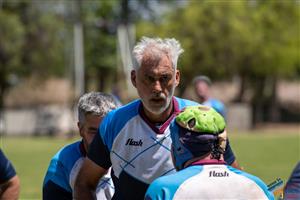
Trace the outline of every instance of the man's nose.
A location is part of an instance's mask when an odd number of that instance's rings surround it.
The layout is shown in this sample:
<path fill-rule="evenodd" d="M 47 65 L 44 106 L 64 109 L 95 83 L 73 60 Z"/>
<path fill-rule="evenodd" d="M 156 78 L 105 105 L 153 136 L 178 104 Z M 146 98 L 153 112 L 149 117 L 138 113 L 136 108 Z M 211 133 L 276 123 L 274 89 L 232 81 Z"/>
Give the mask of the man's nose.
<path fill-rule="evenodd" d="M 157 80 L 153 83 L 153 91 L 156 92 L 161 92 L 162 91 L 162 87 L 160 82 L 161 81 Z"/>

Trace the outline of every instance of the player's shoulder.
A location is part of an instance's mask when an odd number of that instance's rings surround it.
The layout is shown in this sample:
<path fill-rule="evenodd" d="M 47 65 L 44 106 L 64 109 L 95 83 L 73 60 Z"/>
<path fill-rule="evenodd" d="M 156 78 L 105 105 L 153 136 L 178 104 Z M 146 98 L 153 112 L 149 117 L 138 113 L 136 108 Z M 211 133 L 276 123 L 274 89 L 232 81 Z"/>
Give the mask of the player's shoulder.
<path fill-rule="evenodd" d="M 118 108 L 111 111 L 107 114 L 105 118 L 107 121 L 124 120 L 128 120 L 133 117 L 137 115 L 138 113 L 139 106 L 141 102 L 140 100 L 135 100 L 131 102 Z"/>
<path fill-rule="evenodd" d="M 172 174 L 163 176 L 158 178 L 151 183 L 150 186 L 147 191 L 146 195 L 146 199 L 156 199 L 159 197 L 166 197 L 163 199 L 173 199 L 173 197 L 176 192 L 181 186 L 182 184 L 190 178 L 196 175 L 202 171 L 202 166 L 192 166 Z"/>
<path fill-rule="evenodd" d="M 194 101 L 190 100 L 177 97 L 174 97 L 176 102 L 177 102 L 178 106 L 180 110 L 186 107 L 187 106 L 191 106 L 200 105 L 200 104 Z"/>
<path fill-rule="evenodd" d="M 0 183 L 2 183 L 8 180 L 13 177 L 13 176 L 17 174 L 16 173 L 14 168 L 10 161 L 9 161 L 5 155 L 0 148 Z"/>
<path fill-rule="evenodd" d="M 83 157 L 83 156 L 80 150 L 80 145 L 81 141 L 78 141 L 71 144 L 69 144 L 63 147 L 56 153 L 52 159 L 57 161 L 64 165 L 71 165 L 76 162 L 79 158 Z"/>
<path fill-rule="evenodd" d="M 1 164 L 4 163 L 8 162 L 8 160 L 4 153 L 3 152 L 1 148 L 0 151 L 0 162 Z"/>
<path fill-rule="evenodd" d="M 256 185 L 257 185 L 262 188 L 265 189 L 267 188 L 267 185 L 258 177 L 254 175 L 248 173 L 244 171 L 234 168 L 233 167 L 228 165 L 227 168 L 232 172 L 236 174 L 244 177 L 256 183 Z"/>
<path fill-rule="evenodd" d="M 140 100 L 136 100 L 134 101 L 129 103 L 116 109 L 109 112 L 105 117 L 101 123 L 100 128 L 101 135 L 107 132 L 107 130 L 115 132 L 117 132 L 129 121 L 133 118 L 138 115 L 138 112 L 141 101 Z"/>
<path fill-rule="evenodd" d="M 179 171 L 178 171 L 175 173 L 167 175 L 160 177 L 153 182 L 157 185 L 168 185 L 179 186 L 188 179 L 200 173 L 203 169 L 203 167 L 201 166 L 191 166 Z"/>

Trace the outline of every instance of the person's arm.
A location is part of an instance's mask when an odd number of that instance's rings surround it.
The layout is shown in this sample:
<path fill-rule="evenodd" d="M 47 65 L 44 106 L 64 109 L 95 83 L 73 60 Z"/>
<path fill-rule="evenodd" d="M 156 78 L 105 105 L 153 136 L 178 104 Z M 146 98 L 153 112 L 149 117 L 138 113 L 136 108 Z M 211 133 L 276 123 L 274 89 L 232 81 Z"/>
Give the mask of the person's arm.
<path fill-rule="evenodd" d="M 0 199 L 3 200 L 17 200 L 19 196 L 20 188 L 20 183 L 19 179 L 17 175 L 14 176 L 6 182 L 0 185 Z"/>
<path fill-rule="evenodd" d="M 243 170 L 240 166 L 237 160 L 236 159 L 234 154 L 230 145 L 229 140 L 227 140 L 227 143 L 224 155 L 224 159 L 228 165 L 230 165 L 235 168 L 238 169 Z"/>
<path fill-rule="evenodd" d="M 52 199 L 59 200 L 72 200 L 72 194 L 73 193 L 69 192 L 55 183 L 51 180 L 49 180 L 43 187 L 43 200 L 54 200 Z"/>
<path fill-rule="evenodd" d="M 240 170 L 244 170 L 244 168 L 240 166 L 237 160 L 235 159 L 233 163 L 230 165 L 233 167 Z"/>
<path fill-rule="evenodd" d="M 0 148 L 0 199 L 11 200 L 13 200 L 18 199 L 19 195 L 20 185 L 19 179 L 14 168 L 12 164 L 6 157 Z"/>
<path fill-rule="evenodd" d="M 96 196 L 95 191 L 99 181 L 103 175 L 104 176 L 107 172 L 107 170 L 101 167 L 88 158 L 85 158 L 85 159 L 77 177 L 75 184 L 74 199 L 79 200 L 83 200 L 96 199 Z"/>

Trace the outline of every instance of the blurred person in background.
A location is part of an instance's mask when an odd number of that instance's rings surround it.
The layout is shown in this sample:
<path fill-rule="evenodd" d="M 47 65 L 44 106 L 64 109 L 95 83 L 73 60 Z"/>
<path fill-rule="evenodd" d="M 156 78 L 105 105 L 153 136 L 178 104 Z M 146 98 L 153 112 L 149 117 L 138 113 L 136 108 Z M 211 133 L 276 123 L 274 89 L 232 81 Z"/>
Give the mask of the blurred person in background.
<path fill-rule="evenodd" d="M 218 112 L 226 119 L 226 109 L 224 104 L 219 100 L 211 97 L 210 90 L 212 83 L 209 77 L 202 75 L 195 77 L 193 81 L 194 88 L 197 98 L 198 96 L 199 102 L 203 105 L 205 105 L 213 108 Z"/>
<path fill-rule="evenodd" d="M 173 165 L 170 151 L 171 147 L 171 142 L 169 126 L 175 116 L 180 110 L 189 105 L 198 105 L 198 103 L 187 100 L 174 97 L 174 92 L 180 81 L 180 74 L 177 68 L 177 61 L 179 56 L 183 51 L 179 42 L 173 38 L 169 39 L 151 38 L 143 37 L 139 43 L 134 47 L 133 53 L 135 60 L 134 68 L 131 72 L 131 80 L 133 85 L 136 89 L 140 98 L 118 109 L 111 111 L 104 119 L 100 127 L 99 132 L 95 137 L 90 147 L 88 154 L 80 171 L 75 186 L 75 199 L 79 199 L 86 200 L 95 198 L 94 193 L 98 180 L 102 177 L 111 166 L 114 173 L 112 176 L 115 187 L 114 199 L 144 199 L 145 193 L 150 183 L 155 179 L 164 175 L 173 173 L 176 171 Z M 229 145 L 225 153 L 225 159 L 227 163 L 238 167 L 235 157 Z"/>
<path fill-rule="evenodd" d="M 12 164 L 11 163 L 4 154 L 0 148 L 0 199 L 3 200 L 17 200 L 19 196 L 20 190 L 20 182 L 15 170 Z"/>
<path fill-rule="evenodd" d="M 298 163 L 294 169 L 284 189 L 284 199 L 289 200 L 291 200 L 300 199 L 300 162 L 298 162 Z"/>
<path fill-rule="evenodd" d="M 266 184 L 258 178 L 252 175 L 234 168 L 226 164 L 223 156 L 225 149 L 227 137 L 224 118 L 212 108 L 205 106 L 189 106 L 184 109 L 176 118 L 172 123 L 170 127 L 172 134 L 172 154 L 174 164 L 179 171 L 173 174 L 164 176 L 159 178 L 152 183 L 146 193 L 145 199 L 150 200 L 193 199 L 260 199 L 274 199 L 273 193 L 269 192 Z"/>
<path fill-rule="evenodd" d="M 120 106 L 113 95 L 97 92 L 90 92 L 81 96 L 78 103 L 78 120 L 77 124 L 82 140 L 66 146 L 61 149 L 52 159 L 45 177 L 43 187 L 43 199 L 46 200 L 73 199 L 73 190 L 76 177 L 86 155 L 90 144 L 97 133 L 97 130 L 104 116 L 110 111 Z M 98 182 L 97 193 L 97 199 L 111 199 L 114 192 L 114 188 L 109 172 Z"/>

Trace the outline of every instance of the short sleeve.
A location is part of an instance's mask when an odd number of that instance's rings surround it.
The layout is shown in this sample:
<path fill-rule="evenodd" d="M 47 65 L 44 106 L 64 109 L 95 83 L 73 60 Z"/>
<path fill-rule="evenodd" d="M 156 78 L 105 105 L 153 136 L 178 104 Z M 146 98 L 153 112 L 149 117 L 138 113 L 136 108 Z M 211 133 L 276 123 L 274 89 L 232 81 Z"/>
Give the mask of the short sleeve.
<path fill-rule="evenodd" d="M 6 157 L 2 151 L 1 149 L 0 152 L 0 183 L 3 183 L 9 180 L 16 175 L 16 172 L 12 164 L 11 163 Z"/>
<path fill-rule="evenodd" d="M 231 165 L 235 160 L 236 159 L 231 147 L 230 144 L 229 140 L 227 140 L 227 144 L 225 149 L 224 158 L 224 159 L 228 165 Z"/>
<path fill-rule="evenodd" d="M 51 181 L 65 190 L 69 192 L 72 192 L 72 188 L 70 187 L 67 169 L 64 166 L 60 161 L 55 158 L 53 158 L 50 163 L 48 170 L 45 177 L 44 184 L 45 186 L 49 180 L 50 181 Z"/>
<path fill-rule="evenodd" d="M 90 144 L 88 153 L 87 157 L 101 167 L 105 169 L 109 169 L 111 165 L 110 156 L 110 155 L 109 151 L 107 147 L 104 143 L 100 135 L 100 133 L 98 133 L 94 138 L 91 144 Z"/>

